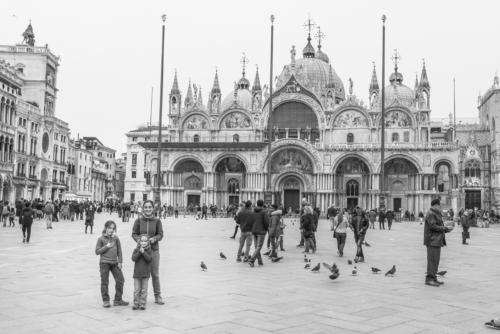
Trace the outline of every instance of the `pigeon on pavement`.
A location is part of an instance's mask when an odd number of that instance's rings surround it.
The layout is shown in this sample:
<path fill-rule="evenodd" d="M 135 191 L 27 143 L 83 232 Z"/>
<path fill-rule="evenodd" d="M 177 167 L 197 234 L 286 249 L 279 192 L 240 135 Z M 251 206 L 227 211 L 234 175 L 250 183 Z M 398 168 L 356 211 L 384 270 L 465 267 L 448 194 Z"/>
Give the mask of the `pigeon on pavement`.
<path fill-rule="evenodd" d="M 226 259 L 228 258 L 222 253 L 224 252 L 220 252 L 220 254 L 219 254 L 221 259 L 227 260 Z"/>
<path fill-rule="evenodd" d="M 203 271 L 206 271 L 208 269 L 206 265 L 202 260 L 200 266 Z"/>
<path fill-rule="evenodd" d="M 335 272 L 337 273 L 331 273 L 333 274 L 329 275 L 329 278 L 332 280 L 334 280 L 339 277 L 339 272 Z"/>
<path fill-rule="evenodd" d="M 447 271 L 440 271 L 436 274 L 443 277 L 446 275 Z"/>
<path fill-rule="evenodd" d="M 391 276 L 391 277 L 395 274 L 396 270 L 396 266 L 394 264 L 393 266 L 390 270 L 386 272 L 385 276 Z"/>
<path fill-rule="evenodd" d="M 373 273 L 377 274 L 377 273 L 381 271 L 381 270 L 375 267 L 372 267 L 371 269 Z"/>
<path fill-rule="evenodd" d="M 309 262 L 308 257 L 307 259 L 307 255 L 304 254 L 304 262 Z"/>
<path fill-rule="evenodd" d="M 348 264 L 351 265 L 354 263 L 350 260 L 348 260 Z"/>
<path fill-rule="evenodd" d="M 310 268 L 310 264 L 308 262 L 304 267 L 304 269 L 309 269 Z"/>
<path fill-rule="evenodd" d="M 352 269 L 352 274 L 353 276 L 357 276 L 358 272 L 357 268 L 355 265 L 353 271 Z"/>
<path fill-rule="evenodd" d="M 321 264 L 320 266 L 320 263 L 318 263 L 315 267 L 310 270 L 313 272 L 319 272 Z"/>

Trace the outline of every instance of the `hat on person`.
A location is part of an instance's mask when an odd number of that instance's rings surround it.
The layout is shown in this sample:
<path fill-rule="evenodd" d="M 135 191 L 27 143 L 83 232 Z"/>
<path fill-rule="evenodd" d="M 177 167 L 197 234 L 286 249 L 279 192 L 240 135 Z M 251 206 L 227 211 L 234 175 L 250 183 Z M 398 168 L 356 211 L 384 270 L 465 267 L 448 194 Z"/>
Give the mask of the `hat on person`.
<path fill-rule="evenodd" d="M 438 198 L 434 199 L 431 201 L 431 206 L 438 205 L 440 205 L 440 199 Z"/>

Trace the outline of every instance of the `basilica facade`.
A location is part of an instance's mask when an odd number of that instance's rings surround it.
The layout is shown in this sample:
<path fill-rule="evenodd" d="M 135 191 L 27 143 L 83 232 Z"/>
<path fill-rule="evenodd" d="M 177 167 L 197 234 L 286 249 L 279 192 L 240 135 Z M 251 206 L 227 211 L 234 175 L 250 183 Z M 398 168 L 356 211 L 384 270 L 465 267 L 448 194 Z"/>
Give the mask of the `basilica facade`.
<path fill-rule="evenodd" d="M 381 92 L 375 67 L 369 81 L 368 102 L 364 103 L 355 95 L 351 78 L 344 84 L 320 44 L 314 49 L 309 35 L 301 57 L 297 57 L 295 47 L 291 49 L 289 63 L 284 66 L 273 87 L 272 106 L 268 87 L 261 85 L 258 70 L 251 85 L 244 70 L 234 89 L 225 96 L 221 93 L 217 71 L 206 105 L 203 101 L 201 89 L 189 83 L 185 96 L 181 93 L 176 74 L 168 100 L 169 125 L 162 128 L 161 175 L 157 175 L 158 126 L 142 126 L 127 133 L 127 157 L 124 199 L 131 202 L 152 199 L 156 185 L 160 181 L 162 203 L 183 206 L 190 204 L 215 204 L 219 207 L 243 201 L 262 199 L 267 188 L 267 170 L 270 163 L 272 201 L 292 210 L 299 208 L 301 199 L 305 198 L 324 212 L 330 206 L 349 208 L 357 206 L 367 209 L 379 207 L 381 167 L 384 163 L 385 174 L 383 179 L 387 209 L 417 212 L 428 210 L 432 198 L 441 198 L 444 207 L 456 210 L 467 205 L 489 208 L 491 187 L 484 179 L 489 177 L 489 164 L 478 162 L 478 175 L 466 170 L 471 162 L 480 160 L 468 155 L 471 147 L 480 150 L 471 140 L 471 132 L 483 130 L 484 126 L 467 130 L 458 138 L 455 126 L 431 121 L 431 88 L 424 63 L 412 89 L 406 85 L 396 63 L 385 90 L 385 159 L 381 162 Z M 477 193 L 466 195 L 469 189 L 479 192 L 479 203 Z"/>

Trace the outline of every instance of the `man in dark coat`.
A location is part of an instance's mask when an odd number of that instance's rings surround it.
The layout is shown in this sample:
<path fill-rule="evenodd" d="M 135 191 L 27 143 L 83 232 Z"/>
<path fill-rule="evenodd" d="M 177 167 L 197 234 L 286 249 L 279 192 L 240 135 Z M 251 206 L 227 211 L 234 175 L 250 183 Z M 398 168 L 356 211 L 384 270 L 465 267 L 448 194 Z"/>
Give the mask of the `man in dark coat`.
<path fill-rule="evenodd" d="M 255 250 L 253 254 L 248 262 L 252 268 L 256 259 L 257 259 L 259 265 L 263 265 L 262 257 L 260 253 L 264 243 L 264 239 L 267 232 L 269 228 L 269 215 L 267 211 L 263 209 L 264 203 L 260 198 L 257 202 L 257 206 L 251 216 L 249 221 L 253 221 L 252 232 L 254 239 Z"/>
<path fill-rule="evenodd" d="M 467 241 L 466 240 L 470 238 L 469 229 L 471 225 L 472 221 L 472 220 L 468 211 L 465 211 L 460 219 L 463 231 L 462 232 L 462 244 L 467 245 L 468 245 Z"/>
<path fill-rule="evenodd" d="M 387 210 L 386 217 L 388 225 L 388 229 L 391 230 L 393 219 L 394 221 L 395 216 L 393 211 L 389 210 L 388 212 Z"/>
<path fill-rule="evenodd" d="M 357 262 L 364 262 L 364 255 L 362 247 L 367 231 L 369 227 L 369 222 L 364 213 L 360 207 L 356 207 L 356 211 L 351 220 L 350 227 L 354 234 L 354 238 L 356 243 L 357 249 L 355 260 Z"/>
<path fill-rule="evenodd" d="M 381 209 L 379 212 L 379 230 L 384 229 L 385 231 L 385 225 L 386 213 L 384 209 Z"/>
<path fill-rule="evenodd" d="M 425 219 L 424 234 L 424 244 L 427 248 L 427 273 L 425 281 L 426 285 L 437 287 L 444 283 L 437 280 L 437 275 L 439 264 L 441 251 L 441 247 L 446 246 L 445 234 L 453 230 L 453 227 L 446 227 L 443 222 L 440 203 L 440 199 L 433 199 L 431 203 L 431 208 L 428 212 Z"/>

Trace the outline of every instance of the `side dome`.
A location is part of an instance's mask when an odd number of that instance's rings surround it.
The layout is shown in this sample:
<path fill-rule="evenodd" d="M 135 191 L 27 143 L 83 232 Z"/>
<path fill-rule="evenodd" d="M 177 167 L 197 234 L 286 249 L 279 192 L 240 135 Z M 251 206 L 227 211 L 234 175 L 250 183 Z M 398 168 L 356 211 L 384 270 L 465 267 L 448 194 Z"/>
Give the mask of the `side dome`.
<path fill-rule="evenodd" d="M 251 92 L 247 89 L 242 89 L 238 88 L 236 91 L 236 99 L 235 97 L 235 93 L 233 92 L 227 95 L 223 100 L 221 104 L 221 110 L 223 111 L 229 109 L 236 102 L 238 106 L 244 109 L 248 110 L 252 110 L 252 96 Z"/>
<path fill-rule="evenodd" d="M 414 106 L 415 102 L 415 92 L 410 88 L 402 83 L 403 81 L 403 77 L 401 73 L 395 72 L 389 78 L 391 84 L 385 87 L 385 102 L 387 106 L 394 104 L 400 104 L 409 107 Z"/>

